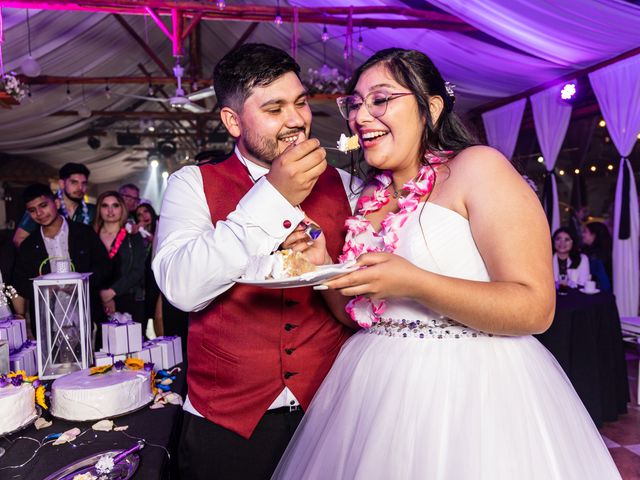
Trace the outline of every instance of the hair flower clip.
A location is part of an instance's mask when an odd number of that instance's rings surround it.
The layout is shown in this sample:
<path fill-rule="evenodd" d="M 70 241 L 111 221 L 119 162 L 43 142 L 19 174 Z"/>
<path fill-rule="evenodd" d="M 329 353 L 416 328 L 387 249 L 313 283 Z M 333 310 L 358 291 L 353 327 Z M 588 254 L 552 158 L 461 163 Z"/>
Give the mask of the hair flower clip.
<path fill-rule="evenodd" d="M 445 88 L 447 95 L 454 98 L 455 97 L 455 93 L 454 90 L 456 87 L 457 86 L 450 83 L 451 82 L 446 81 L 445 84 Z"/>

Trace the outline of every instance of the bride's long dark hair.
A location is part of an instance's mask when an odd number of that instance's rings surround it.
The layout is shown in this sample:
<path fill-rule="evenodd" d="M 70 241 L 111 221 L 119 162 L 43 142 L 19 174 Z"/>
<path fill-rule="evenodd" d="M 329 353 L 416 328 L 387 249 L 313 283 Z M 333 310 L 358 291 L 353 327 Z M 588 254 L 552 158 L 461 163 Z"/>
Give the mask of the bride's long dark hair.
<path fill-rule="evenodd" d="M 420 113 L 426 120 L 420 148 L 420 159 L 424 158 L 425 153 L 431 151 L 445 158 L 451 158 L 464 149 L 479 143 L 469 132 L 453 111 L 455 100 L 453 93 L 448 92 L 444 79 L 429 57 L 420 51 L 395 48 L 389 48 L 377 52 L 362 64 L 355 72 L 347 87 L 347 93 L 352 94 L 359 79 L 364 72 L 373 67 L 381 64 L 385 66 L 396 81 L 413 93 L 416 99 Z M 443 99 L 444 108 L 436 122 L 432 120 L 429 107 L 429 101 L 431 96 L 439 96 Z M 356 160 L 352 154 L 352 172 L 355 173 Z M 453 153 L 443 153 L 448 151 Z"/>

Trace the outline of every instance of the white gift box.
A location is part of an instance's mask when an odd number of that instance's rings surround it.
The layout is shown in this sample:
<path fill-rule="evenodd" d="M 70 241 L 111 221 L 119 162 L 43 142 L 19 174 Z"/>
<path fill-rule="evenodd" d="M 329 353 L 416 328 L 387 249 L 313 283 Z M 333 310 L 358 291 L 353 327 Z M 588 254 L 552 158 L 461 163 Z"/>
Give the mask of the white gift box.
<path fill-rule="evenodd" d="M 10 369 L 13 371 L 24 370 L 27 376 L 38 375 L 37 356 L 37 345 L 32 341 L 24 346 L 19 351 L 15 352 L 9 356 Z"/>
<path fill-rule="evenodd" d="M 26 324 L 24 319 L 12 318 L 13 319 L 5 320 L 0 322 L 0 340 L 6 340 L 8 343 L 10 353 L 13 353 L 21 349 L 27 339 L 26 330 Z"/>
<path fill-rule="evenodd" d="M 5 340 L 0 340 L 0 375 L 8 373 L 10 369 L 9 364 L 9 353 L 8 342 Z"/>
<path fill-rule="evenodd" d="M 182 363 L 183 359 L 182 350 L 182 344 L 181 340 L 179 336 L 162 336 L 164 337 L 159 337 L 155 340 L 162 343 L 170 343 L 173 351 L 173 365 L 166 368 L 170 368 L 180 363 Z"/>
<path fill-rule="evenodd" d="M 105 352 L 99 352 L 95 352 L 95 366 L 113 365 L 116 361 L 125 361 L 128 355 L 122 354 L 116 355 Z"/>
<path fill-rule="evenodd" d="M 169 368 L 171 367 L 164 366 L 168 363 L 165 363 L 166 358 L 163 354 L 163 348 L 154 341 L 148 341 L 143 344 L 143 349 L 139 352 L 140 356 L 138 358 L 142 359 L 146 362 L 150 362 L 154 364 L 154 370 L 156 371 L 162 369 Z"/>
<path fill-rule="evenodd" d="M 102 336 L 103 346 L 102 350 L 115 355 L 125 354 L 142 350 L 142 324 L 134 322 L 121 323 L 114 321 L 102 324 Z"/>

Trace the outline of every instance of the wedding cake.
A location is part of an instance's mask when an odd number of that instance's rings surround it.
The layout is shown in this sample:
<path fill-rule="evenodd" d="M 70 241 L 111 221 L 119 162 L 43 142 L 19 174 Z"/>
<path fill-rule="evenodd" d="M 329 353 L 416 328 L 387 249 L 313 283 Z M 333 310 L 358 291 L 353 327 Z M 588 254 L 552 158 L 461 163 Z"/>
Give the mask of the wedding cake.
<path fill-rule="evenodd" d="M 317 266 L 307 261 L 302 253 L 291 250 L 281 250 L 270 255 L 250 257 L 245 274 L 244 278 L 250 280 L 258 280 L 279 279 L 298 276 L 316 270 Z"/>
<path fill-rule="evenodd" d="M 58 418 L 75 421 L 85 421 L 96 420 L 120 415 L 137 409 L 151 402 L 154 397 L 152 390 L 152 372 L 143 369 L 135 370 L 113 368 L 104 373 L 92 374 L 92 369 L 78 371 L 59 378 L 54 381 L 51 391 L 51 413 Z"/>
<path fill-rule="evenodd" d="M 0 435 L 16 430 L 34 420 L 37 416 L 35 405 L 35 391 L 33 387 L 30 383 L 23 383 L 18 386 L 9 383 L 0 388 Z"/>

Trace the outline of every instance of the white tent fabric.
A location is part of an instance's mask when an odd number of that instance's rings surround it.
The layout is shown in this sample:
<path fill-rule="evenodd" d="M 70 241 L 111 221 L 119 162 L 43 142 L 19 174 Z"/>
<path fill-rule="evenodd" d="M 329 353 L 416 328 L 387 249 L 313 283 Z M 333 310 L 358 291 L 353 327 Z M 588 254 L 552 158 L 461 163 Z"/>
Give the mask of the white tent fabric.
<path fill-rule="evenodd" d="M 549 222 L 552 233 L 560 226 L 560 219 L 557 188 L 555 176 L 553 172 L 570 120 L 572 108 L 570 104 L 561 100 L 560 95 L 561 86 L 557 85 L 530 96 L 536 133 L 544 159 L 544 163 L 551 178 L 552 200 Z M 544 201 L 550 201 L 546 197 Z"/>
<path fill-rule="evenodd" d="M 519 132 L 526 103 L 526 98 L 525 98 L 499 108 L 483 113 L 482 117 L 488 144 L 501 152 L 509 159 L 513 156 Z"/>
<path fill-rule="evenodd" d="M 638 46 L 637 32 L 640 28 L 640 7 L 620 0 L 569 0 L 565 2 L 512 0 L 430 0 L 425 6 L 435 5 L 467 21 L 479 30 L 470 34 L 426 29 L 356 28 L 354 42 L 361 31 L 364 42 L 362 51 L 355 49 L 351 68 L 356 67 L 375 51 L 388 47 L 416 48 L 430 55 L 445 78 L 457 86 L 456 111 L 461 112 L 493 100 L 518 93 L 588 65 L 606 60 Z M 24 100 L 21 105 L 1 112 L 3 124 L 14 127 L 0 129 L 0 153 L 12 156 L 31 156 L 51 164 L 69 161 L 91 164 L 98 171 L 98 165 L 112 158 L 126 158 L 116 174 L 92 176 L 92 183 L 105 183 L 115 175 L 128 178 L 145 169 L 144 152 L 125 150 L 115 143 L 114 129 L 124 130 L 125 122 L 102 117 L 83 119 L 73 116 L 55 116 L 62 110 L 76 110 L 84 101 L 91 110 L 158 110 L 160 106 L 147 103 L 138 107 L 135 100 L 118 97 L 117 93 L 146 94 L 147 85 L 114 85 L 110 99 L 105 96 L 105 85 L 85 85 L 84 93 L 79 85 L 71 85 L 71 101 L 67 100 L 66 85 L 34 85 L 32 101 Z M 163 75 L 159 68 L 111 15 L 100 13 L 30 10 L 32 55 L 41 63 L 43 75 L 100 77 L 105 76 L 142 76 L 139 63 L 153 75 Z M 320 41 L 323 25 L 300 23 L 298 59 L 304 72 L 322 67 L 324 46 L 327 65 L 344 70 L 345 62 L 342 56 L 345 39 L 345 26 L 326 25 L 331 38 L 325 45 Z M 243 36 L 250 24 L 244 21 L 203 21 L 201 25 L 203 75 L 209 77 L 214 64 Z M 2 47 L 5 69 L 17 71 L 27 54 L 26 12 L 22 9 L 2 8 L 5 41 Z M 123 16 L 126 21 L 168 67 L 172 67 L 171 43 L 148 16 Z M 332 145 L 345 127 L 332 101 L 312 104 L 313 111 L 325 113 L 314 118 L 314 133 L 325 145 Z M 268 43 L 290 51 L 293 24 L 261 23 L 246 41 Z M 325 0 L 321 6 L 383 6 L 420 8 L 420 1 L 382 0 Z M 104 130 L 101 149 L 91 150 L 80 138 L 86 139 L 88 129 Z M 234 5 L 253 4 L 273 5 L 273 0 L 234 0 Z M 317 8 L 319 2 L 299 0 L 295 6 Z M 60 158 L 60 146 L 68 143 L 64 156 Z M 171 94 L 176 87 L 166 85 L 165 90 Z"/>
<path fill-rule="evenodd" d="M 613 284 L 619 310 L 622 316 L 637 316 L 639 301 L 638 294 L 640 285 L 639 252 L 640 218 L 638 208 L 638 198 L 633 171 L 627 157 L 633 149 L 640 126 L 640 55 L 601 69 L 588 75 L 611 137 L 621 157 L 615 200 L 613 251 Z M 628 224 L 622 229 L 622 215 L 629 215 Z M 625 192 L 623 178 L 626 174 L 629 183 Z"/>

